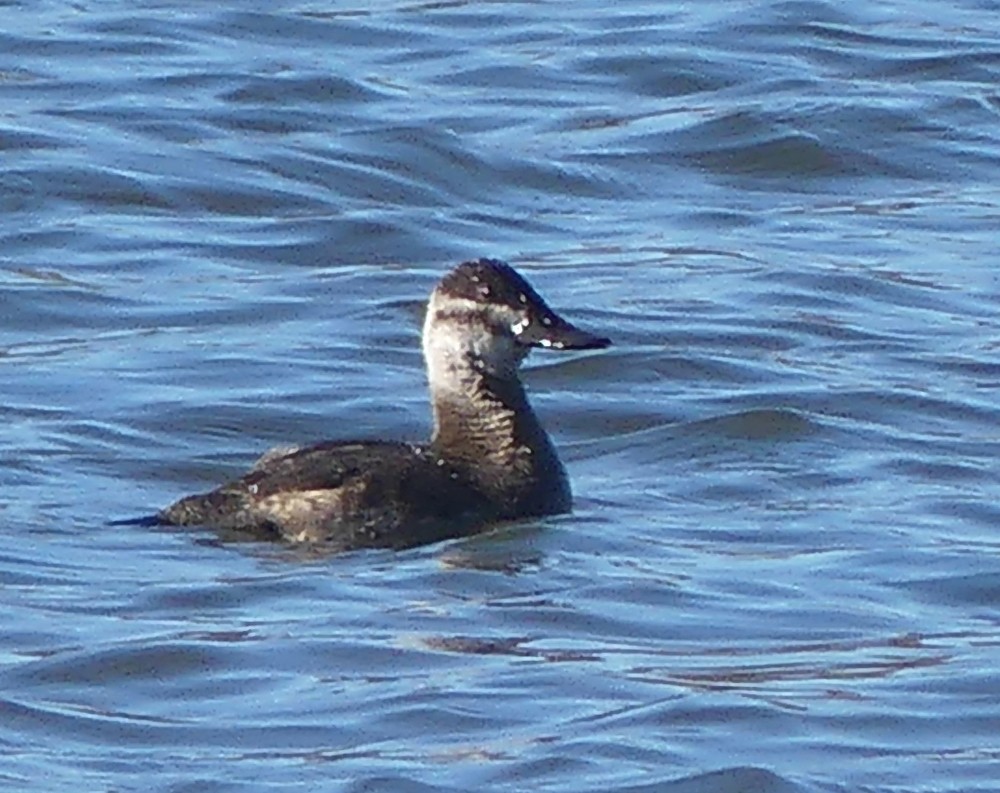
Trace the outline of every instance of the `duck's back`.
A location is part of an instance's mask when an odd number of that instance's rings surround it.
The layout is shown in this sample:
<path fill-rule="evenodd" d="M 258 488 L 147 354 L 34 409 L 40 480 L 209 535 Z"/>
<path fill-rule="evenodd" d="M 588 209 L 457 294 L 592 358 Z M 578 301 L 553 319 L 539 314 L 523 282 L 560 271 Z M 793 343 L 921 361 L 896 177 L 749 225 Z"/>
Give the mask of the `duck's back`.
<path fill-rule="evenodd" d="M 161 520 L 176 525 L 202 525 L 292 541 L 326 542 L 342 550 L 365 547 L 407 547 L 471 533 L 482 528 L 481 521 L 503 518 L 497 506 L 476 487 L 461 468 L 420 447 L 404 443 L 366 441 L 362 442 L 324 442 L 301 449 L 267 454 L 249 473 L 210 492 L 182 499 L 160 513 Z"/>

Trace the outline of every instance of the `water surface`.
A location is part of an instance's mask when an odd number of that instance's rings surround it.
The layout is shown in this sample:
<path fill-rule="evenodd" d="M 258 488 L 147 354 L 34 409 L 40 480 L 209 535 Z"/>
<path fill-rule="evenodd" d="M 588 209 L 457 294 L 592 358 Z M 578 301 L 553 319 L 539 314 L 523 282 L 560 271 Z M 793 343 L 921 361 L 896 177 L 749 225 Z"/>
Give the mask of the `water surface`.
<path fill-rule="evenodd" d="M 999 536 L 1000 296 L 995 272 L 1000 196 L 1000 18 L 993 3 L 902 0 L 855 8 L 832 2 L 578 3 L 247 3 L 205 8 L 164 2 L 6 4 L 0 14 L 0 484 L 0 783 L 21 791 L 616 791 L 992 791 L 1000 774 Z M 480 254 L 511 260 L 559 310 L 616 342 L 606 353 L 532 356 L 526 375 L 535 404 L 564 454 L 577 496 L 575 514 L 509 526 L 491 535 L 398 553 L 364 552 L 333 558 L 294 548 L 222 541 L 210 533 L 108 525 L 234 476 L 270 445 L 338 437 L 423 437 L 430 429 L 418 337 L 423 300 L 447 267 Z"/>

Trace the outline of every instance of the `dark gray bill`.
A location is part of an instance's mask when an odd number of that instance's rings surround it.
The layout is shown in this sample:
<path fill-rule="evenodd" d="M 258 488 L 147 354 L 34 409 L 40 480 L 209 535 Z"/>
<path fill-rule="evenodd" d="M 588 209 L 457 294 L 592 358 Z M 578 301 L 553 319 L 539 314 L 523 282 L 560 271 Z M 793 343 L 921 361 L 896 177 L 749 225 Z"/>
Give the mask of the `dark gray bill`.
<path fill-rule="evenodd" d="M 592 334 L 573 325 L 554 314 L 549 314 L 542 320 L 536 320 L 524 325 L 515 326 L 515 335 L 519 343 L 527 346 L 571 350 L 599 349 L 608 347 L 611 343 L 610 339 Z"/>

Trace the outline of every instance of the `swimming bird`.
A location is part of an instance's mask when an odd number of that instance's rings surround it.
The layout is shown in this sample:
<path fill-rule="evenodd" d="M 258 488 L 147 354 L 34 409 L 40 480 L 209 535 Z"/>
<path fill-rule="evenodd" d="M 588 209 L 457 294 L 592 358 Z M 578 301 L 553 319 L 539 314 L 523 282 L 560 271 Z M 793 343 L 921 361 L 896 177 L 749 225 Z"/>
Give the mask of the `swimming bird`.
<path fill-rule="evenodd" d="M 445 275 L 431 294 L 421 335 L 433 411 L 433 435 L 426 444 L 389 441 L 326 441 L 298 448 L 280 448 L 267 453 L 243 476 L 206 493 L 185 497 L 158 513 L 159 522 L 177 525 L 200 525 L 293 542 L 324 543 L 340 551 L 369 547 L 403 548 L 476 533 L 501 521 L 568 512 L 572 501 L 567 475 L 553 444 L 530 405 L 518 370 L 531 349 L 586 350 L 608 347 L 611 340 L 580 329 L 556 314 L 518 272 L 500 260 L 482 259 L 462 263 Z"/>

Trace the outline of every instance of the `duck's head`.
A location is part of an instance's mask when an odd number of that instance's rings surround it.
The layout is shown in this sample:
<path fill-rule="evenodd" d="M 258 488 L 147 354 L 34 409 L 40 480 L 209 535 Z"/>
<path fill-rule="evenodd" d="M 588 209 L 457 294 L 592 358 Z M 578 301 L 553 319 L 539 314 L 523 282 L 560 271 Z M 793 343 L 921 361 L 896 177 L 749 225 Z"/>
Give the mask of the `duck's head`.
<path fill-rule="evenodd" d="M 518 367 L 534 346 L 558 350 L 579 350 L 603 348 L 610 345 L 610 340 L 582 330 L 556 314 L 521 275 L 506 263 L 489 258 L 461 263 L 441 280 L 431 295 L 423 329 L 423 348 L 430 369 L 469 369 L 499 377 L 514 377 Z"/>

